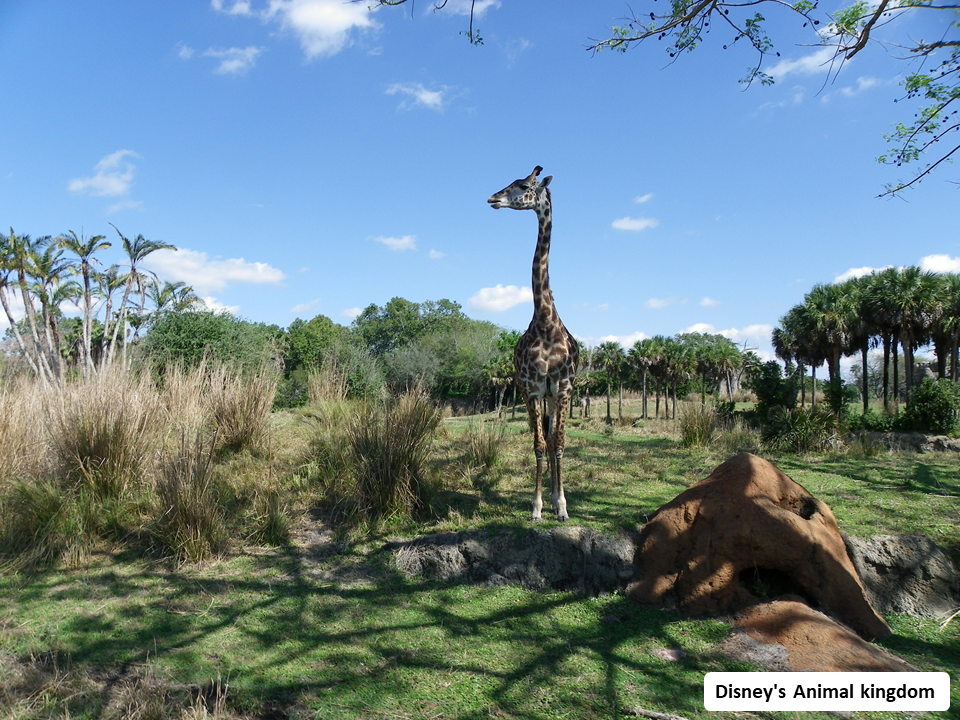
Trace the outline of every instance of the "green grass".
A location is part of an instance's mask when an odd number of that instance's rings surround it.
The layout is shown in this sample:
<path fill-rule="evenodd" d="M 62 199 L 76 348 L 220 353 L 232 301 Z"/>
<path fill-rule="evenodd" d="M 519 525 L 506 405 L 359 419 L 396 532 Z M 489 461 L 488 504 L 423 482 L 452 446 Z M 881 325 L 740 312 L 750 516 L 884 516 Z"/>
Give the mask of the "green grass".
<path fill-rule="evenodd" d="M 222 558 L 198 565 L 151 560 L 121 543 L 104 546 L 80 564 L 29 573 L 0 573 L 0 718 L 87 718 L 134 717 L 118 710 L 118 697 L 145 697 L 146 688 L 162 688 L 166 718 L 202 717 L 196 710 L 217 686 L 227 692 L 222 717 L 317 718 L 619 718 L 624 707 L 637 706 L 692 718 L 734 719 L 734 714 L 708 713 L 702 707 L 703 674 L 710 671 L 751 669 L 719 655 L 717 648 L 730 630 L 722 620 L 684 619 L 671 612 L 638 607 L 619 595 L 589 599 L 570 594 L 422 581 L 401 576 L 383 545 L 390 536 L 482 527 L 529 527 L 533 453 L 522 412 L 504 430 L 496 483 L 477 483 L 470 447 L 470 420 L 445 420 L 431 451 L 427 472 L 440 483 L 426 520 L 396 519 L 368 535 L 346 534 L 319 550 L 305 546 L 305 532 L 318 522 L 316 487 L 295 474 L 271 479 L 270 490 L 282 506 L 291 508 L 290 544 L 272 547 L 234 542 Z M 569 422 L 564 464 L 571 521 L 606 532 L 627 531 L 727 458 L 720 446 L 682 448 L 673 422 L 651 421 L 608 428 L 601 417 Z M 857 535 L 924 533 L 956 557 L 960 544 L 960 476 L 957 457 L 884 453 L 868 456 L 833 452 L 806 456 L 760 453 L 833 508 L 842 530 Z M 889 615 L 895 634 L 881 644 L 924 670 L 945 670 L 960 678 L 960 620 L 941 628 L 937 621 Z M 293 413 L 273 417 L 275 454 L 286 458 L 309 447 L 310 425 Z M 256 477 L 266 458 L 236 456 L 217 473 Z M 656 653 L 665 649 L 683 650 L 681 659 L 670 662 Z M 769 713 L 752 717 L 795 720 L 796 713 Z M 954 683 L 953 708 L 960 707 L 960 689 Z M 826 715 L 803 713 L 803 720 L 825 720 Z"/>

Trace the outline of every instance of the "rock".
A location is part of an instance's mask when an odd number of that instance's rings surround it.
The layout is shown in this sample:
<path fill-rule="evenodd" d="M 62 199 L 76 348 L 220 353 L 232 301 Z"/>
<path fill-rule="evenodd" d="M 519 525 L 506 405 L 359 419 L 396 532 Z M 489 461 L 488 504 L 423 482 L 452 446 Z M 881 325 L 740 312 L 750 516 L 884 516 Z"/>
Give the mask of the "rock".
<path fill-rule="evenodd" d="M 870 443 L 888 448 L 895 451 L 912 451 L 920 453 L 943 452 L 960 453 L 960 439 L 939 435 L 927 435 L 919 433 L 881 432 L 869 432 L 864 435 Z"/>
<path fill-rule="evenodd" d="M 513 584 L 536 590 L 573 590 L 592 596 L 622 589 L 633 573 L 630 565 L 635 546 L 628 538 L 605 535 L 587 528 L 572 526 L 564 526 L 541 532 L 536 530 L 472 531 L 431 535 L 408 541 L 393 541 L 386 548 L 395 553 L 398 568 L 406 574 L 447 581 L 478 582 L 494 586 Z"/>
<path fill-rule="evenodd" d="M 894 612 L 927 617 L 941 617 L 955 611 L 960 604 L 960 576 L 950 557 L 926 536 L 877 536 L 867 540 L 845 535 L 847 550 L 862 582 L 871 605 L 882 613 Z"/>
<path fill-rule="evenodd" d="M 832 510 L 768 462 L 749 453 L 741 453 L 716 468 L 711 475 L 663 506 L 641 530 L 634 561 L 635 575 L 626 592 L 635 602 L 677 607 L 692 614 L 729 614 L 754 604 L 758 599 L 740 584 L 742 571 L 773 571 L 796 593 L 840 619 L 865 638 L 889 636 L 890 628 L 870 605 L 842 540 Z"/>

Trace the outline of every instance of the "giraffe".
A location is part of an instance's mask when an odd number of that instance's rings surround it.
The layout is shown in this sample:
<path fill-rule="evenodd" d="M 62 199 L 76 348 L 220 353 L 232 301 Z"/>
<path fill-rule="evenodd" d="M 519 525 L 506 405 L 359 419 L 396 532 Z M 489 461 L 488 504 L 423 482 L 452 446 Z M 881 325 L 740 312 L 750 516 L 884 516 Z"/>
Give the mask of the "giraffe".
<path fill-rule="evenodd" d="M 536 487 L 533 502 L 532 521 L 541 520 L 543 481 L 543 459 L 546 452 L 552 480 L 552 506 L 559 522 L 568 521 L 561 471 L 561 463 L 564 447 L 564 424 L 573 389 L 573 382 L 579 358 L 579 348 L 577 342 L 564 326 L 556 310 L 548 279 L 548 258 L 552 226 L 552 201 L 548 188 L 552 175 L 537 181 L 543 167 L 537 166 L 527 178 L 517 180 L 487 200 L 494 209 L 505 207 L 522 210 L 532 209 L 537 213 L 539 229 L 532 269 L 532 287 L 534 299 L 534 316 L 528 328 L 517 344 L 514 357 L 517 378 L 527 409 L 528 417 L 534 440 Z"/>

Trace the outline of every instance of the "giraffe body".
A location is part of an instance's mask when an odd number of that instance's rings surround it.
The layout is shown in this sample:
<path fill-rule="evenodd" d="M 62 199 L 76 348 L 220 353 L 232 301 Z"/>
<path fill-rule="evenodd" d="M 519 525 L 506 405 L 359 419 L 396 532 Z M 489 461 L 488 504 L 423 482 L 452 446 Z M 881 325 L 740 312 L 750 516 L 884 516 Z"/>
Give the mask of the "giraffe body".
<path fill-rule="evenodd" d="M 552 507 L 559 521 L 568 519 L 561 472 L 561 463 L 564 447 L 564 423 L 571 399 L 574 379 L 579 357 L 579 346 L 559 318 L 549 285 L 548 260 L 552 226 L 552 202 L 548 186 L 552 178 L 548 176 L 541 181 L 536 180 L 542 168 L 538 165 L 531 175 L 513 183 L 487 200 L 493 208 L 531 209 L 536 212 L 538 219 L 538 239 L 533 261 L 532 284 L 534 299 L 534 315 L 528 328 L 517 344 L 514 357 L 518 383 L 525 402 L 534 442 L 536 465 L 532 520 L 540 520 L 542 516 L 543 461 L 546 454 L 552 481 Z"/>

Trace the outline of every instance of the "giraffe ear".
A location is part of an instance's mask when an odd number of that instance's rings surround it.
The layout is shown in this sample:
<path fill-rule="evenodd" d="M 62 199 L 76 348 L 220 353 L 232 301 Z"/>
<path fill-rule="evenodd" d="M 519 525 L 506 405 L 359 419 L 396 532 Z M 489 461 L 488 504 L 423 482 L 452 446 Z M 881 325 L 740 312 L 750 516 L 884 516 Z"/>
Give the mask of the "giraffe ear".
<path fill-rule="evenodd" d="M 541 182 L 540 180 L 541 187 L 545 188 L 549 185 L 552 180 L 552 176 L 545 176 Z"/>

